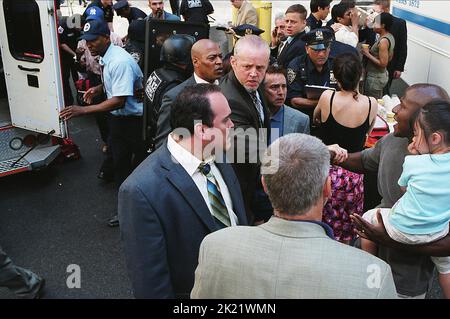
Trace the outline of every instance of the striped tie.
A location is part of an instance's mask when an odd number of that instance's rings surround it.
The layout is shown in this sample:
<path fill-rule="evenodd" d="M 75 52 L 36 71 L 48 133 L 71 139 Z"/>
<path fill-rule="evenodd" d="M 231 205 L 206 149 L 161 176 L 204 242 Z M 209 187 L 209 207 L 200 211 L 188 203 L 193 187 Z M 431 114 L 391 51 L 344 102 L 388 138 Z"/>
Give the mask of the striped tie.
<path fill-rule="evenodd" d="M 230 218 L 223 198 L 219 187 L 217 182 L 213 174 L 212 174 L 210 165 L 202 162 L 199 166 L 199 170 L 207 179 L 207 186 L 208 196 L 211 206 L 212 210 L 212 214 L 220 224 L 221 228 L 231 226 Z"/>

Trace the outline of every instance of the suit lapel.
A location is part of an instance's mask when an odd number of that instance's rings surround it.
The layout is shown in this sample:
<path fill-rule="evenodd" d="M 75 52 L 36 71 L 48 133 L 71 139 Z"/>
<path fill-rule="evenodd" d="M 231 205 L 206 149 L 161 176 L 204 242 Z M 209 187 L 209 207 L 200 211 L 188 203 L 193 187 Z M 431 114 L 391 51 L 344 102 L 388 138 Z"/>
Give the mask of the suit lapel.
<path fill-rule="evenodd" d="M 240 95 L 244 101 L 243 105 L 245 105 L 250 112 L 252 116 L 255 123 L 257 123 L 257 127 L 259 127 L 259 123 L 260 123 L 258 112 L 255 107 L 252 99 L 249 94 L 246 90 L 239 82 L 236 77 L 234 73 L 234 71 L 230 71 L 230 79 L 232 82 L 234 87 L 238 88 L 238 91 Z"/>
<path fill-rule="evenodd" d="M 237 178 L 234 173 L 232 168 L 229 164 L 223 163 L 217 163 L 216 161 L 215 165 L 219 170 L 225 183 L 226 183 L 228 190 L 230 194 L 233 205 L 233 209 L 238 218 L 238 225 L 247 225 L 247 219 L 246 214 L 243 203 L 242 195 L 240 191 L 239 192 L 239 187 Z"/>
<path fill-rule="evenodd" d="M 167 177 L 170 183 L 175 187 L 197 215 L 210 231 L 215 231 L 217 229 L 212 216 L 203 197 L 192 179 L 179 163 L 175 163 L 166 145 L 163 145 L 165 154 L 162 155 L 161 166 L 168 171 L 167 173 Z"/>

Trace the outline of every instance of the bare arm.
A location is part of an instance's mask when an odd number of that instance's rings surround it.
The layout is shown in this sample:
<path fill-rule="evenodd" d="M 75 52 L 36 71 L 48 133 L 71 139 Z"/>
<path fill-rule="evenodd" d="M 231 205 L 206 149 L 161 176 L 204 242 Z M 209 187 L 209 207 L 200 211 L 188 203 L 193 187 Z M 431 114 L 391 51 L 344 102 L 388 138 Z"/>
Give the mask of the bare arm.
<path fill-rule="evenodd" d="M 362 50 L 362 54 L 366 56 L 371 62 L 380 67 L 383 68 L 387 67 L 389 60 L 389 49 L 388 51 L 389 46 L 389 42 L 387 39 L 383 39 L 380 41 L 379 48 L 379 58 L 377 58 L 370 53 L 368 47 L 367 49 L 363 48 Z"/>
<path fill-rule="evenodd" d="M 60 118 L 67 120 L 72 119 L 70 118 L 97 112 L 102 112 L 109 111 L 123 107 L 127 96 L 121 96 L 119 97 L 113 97 L 105 101 L 98 104 L 92 105 L 87 106 L 83 107 L 75 105 L 69 106 L 63 109 L 60 113 Z"/>
<path fill-rule="evenodd" d="M 353 172 L 362 174 L 366 172 L 363 166 L 361 151 L 356 153 L 349 153 L 348 156 L 347 160 L 346 160 L 338 165 L 344 168 Z"/>
<path fill-rule="evenodd" d="M 400 243 L 390 238 L 386 231 L 380 212 L 378 210 L 377 215 L 378 224 L 373 225 L 366 221 L 360 215 L 352 215 L 351 218 L 356 227 L 356 231 L 360 237 L 374 241 L 384 246 L 407 251 L 415 254 L 441 257 L 450 256 L 450 235 L 447 236 L 437 241 L 431 243 L 418 245 L 409 245 Z"/>
<path fill-rule="evenodd" d="M 296 97 L 291 99 L 291 106 L 296 108 L 300 110 L 313 108 L 317 105 L 318 101 L 319 100 L 312 100 L 300 97 Z"/>

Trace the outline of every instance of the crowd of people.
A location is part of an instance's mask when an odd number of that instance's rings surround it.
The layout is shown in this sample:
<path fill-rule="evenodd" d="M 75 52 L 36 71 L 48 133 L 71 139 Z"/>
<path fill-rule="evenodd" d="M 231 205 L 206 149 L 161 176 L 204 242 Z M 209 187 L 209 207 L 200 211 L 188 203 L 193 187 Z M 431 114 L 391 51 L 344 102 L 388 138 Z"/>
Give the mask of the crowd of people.
<path fill-rule="evenodd" d="M 172 14 L 165 11 L 162 0 L 149 0 L 149 16 L 125 1 L 97 0 L 86 6 L 83 29 L 68 30 L 67 24 L 60 27 L 65 88 L 71 75 L 79 74 L 85 88 L 76 105 L 66 90 L 66 107 L 59 116 L 65 120 L 87 114 L 96 114 L 107 156 L 98 177 L 116 181 L 119 191 L 118 214 L 109 221 L 109 226 L 120 226 L 126 262 L 135 297 L 140 298 L 424 298 L 435 266 L 445 298 L 450 298 L 449 235 L 450 208 L 447 203 L 450 193 L 450 98 L 443 88 L 430 84 L 415 84 L 409 87 L 393 111 L 397 122 L 393 132 L 383 137 L 371 149 L 365 146 L 366 138 L 374 127 L 378 111 L 378 99 L 389 92 L 392 80 L 400 77 L 406 61 L 406 22 L 389 14 L 390 0 L 375 0 L 372 14 L 362 23 L 354 1 L 344 0 L 330 8 L 331 0 L 310 0 L 310 14 L 302 4 L 295 4 L 276 16 L 270 44 L 260 38 L 255 8 L 246 0 L 230 0 L 238 11 L 233 26 L 248 25 L 228 56 L 229 67 L 217 42 L 184 34 L 171 35 L 161 46 L 160 66 L 143 79 L 143 29 L 146 19 L 181 20 L 204 23 L 214 9 L 208 0 L 171 1 Z M 379 211 L 364 206 L 364 173 L 377 174 L 378 190 L 382 198 Z M 122 40 L 113 33 L 112 25 L 113 11 L 129 20 L 128 35 Z M 144 100 L 151 118 L 148 133 L 153 137 L 150 145 L 142 139 Z M 368 269 L 375 266 L 379 269 L 376 285 L 368 284 Z"/>

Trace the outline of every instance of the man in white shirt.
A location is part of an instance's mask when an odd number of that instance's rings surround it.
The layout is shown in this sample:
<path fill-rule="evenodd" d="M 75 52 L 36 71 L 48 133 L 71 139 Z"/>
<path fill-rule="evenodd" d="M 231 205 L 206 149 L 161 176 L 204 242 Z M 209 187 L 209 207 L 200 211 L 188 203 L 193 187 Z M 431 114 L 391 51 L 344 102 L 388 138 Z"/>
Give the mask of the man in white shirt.
<path fill-rule="evenodd" d="M 200 242 L 207 234 L 229 226 L 248 224 L 238 181 L 231 166 L 218 160 L 223 152 L 230 147 L 229 131 L 234 125 L 231 119 L 231 111 L 225 98 L 218 86 L 210 84 L 196 84 L 183 90 L 172 105 L 171 122 L 176 129 L 169 135 L 167 143 L 150 155 L 130 176 L 122 185 L 119 192 L 119 218 L 127 265 L 136 298 L 188 298 L 194 282 L 194 272 L 197 265 Z"/>
<path fill-rule="evenodd" d="M 359 39 L 358 31 L 360 26 L 358 25 L 359 19 L 358 13 L 356 8 L 351 8 L 348 3 L 342 2 L 333 7 L 331 12 L 332 18 L 335 23 L 331 26 L 335 32 L 335 40 L 356 47 L 358 43 Z"/>
<path fill-rule="evenodd" d="M 182 83 L 166 92 L 163 97 L 157 120 L 157 129 L 155 141 L 156 148 L 160 147 L 166 139 L 172 128 L 170 124 L 170 114 L 171 106 L 178 95 L 185 87 L 191 86 L 200 83 L 209 83 L 218 85 L 218 80 L 223 74 L 222 54 L 218 44 L 208 39 L 201 39 L 192 46 L 191 53 L 191 57 L 194 68 L 194 72 L 192 76 Z"/>

